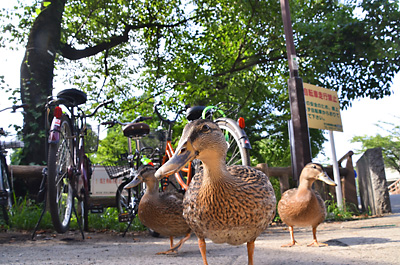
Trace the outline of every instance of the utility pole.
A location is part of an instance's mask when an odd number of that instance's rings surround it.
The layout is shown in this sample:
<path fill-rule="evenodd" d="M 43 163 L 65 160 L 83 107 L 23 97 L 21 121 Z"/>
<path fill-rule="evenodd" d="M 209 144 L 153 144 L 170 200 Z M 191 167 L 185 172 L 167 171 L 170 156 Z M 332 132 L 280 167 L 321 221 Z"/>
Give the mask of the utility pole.
<path fill-rule="evenodd" d="M 292 163 L 292 173 L 293 179 L 297 181 L 304 166 L 311 161 L 311 151 L 307 118 L 304 93 L 302 80 L 299 76 L 298 71 L 298 63 L 293 38 L 293 31 L 291 21 L 290 10 L 288 0 L 280 0 L 286 43 L 287 55 L 290 73 L 290 77 L 288 81 L 289 97 L 290 101 L 291 119 L 289 127 L 290 135 L 290 140 Z"/>

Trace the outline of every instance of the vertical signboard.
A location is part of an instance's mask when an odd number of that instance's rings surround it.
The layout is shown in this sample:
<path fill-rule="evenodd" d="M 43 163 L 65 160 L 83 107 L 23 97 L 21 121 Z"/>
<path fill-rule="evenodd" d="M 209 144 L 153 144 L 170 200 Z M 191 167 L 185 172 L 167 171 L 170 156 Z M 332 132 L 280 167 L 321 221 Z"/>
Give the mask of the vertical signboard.
<path fill-rule="evenodd" d="M 305 83 L 303 84 L 306 104 L 308 124 L 309 128 L 314 128 L 318 129 L 343 132 L 343 130 L 340 113 L 340 106 L 337 94 L 337 92 L 328 89 Z"/>

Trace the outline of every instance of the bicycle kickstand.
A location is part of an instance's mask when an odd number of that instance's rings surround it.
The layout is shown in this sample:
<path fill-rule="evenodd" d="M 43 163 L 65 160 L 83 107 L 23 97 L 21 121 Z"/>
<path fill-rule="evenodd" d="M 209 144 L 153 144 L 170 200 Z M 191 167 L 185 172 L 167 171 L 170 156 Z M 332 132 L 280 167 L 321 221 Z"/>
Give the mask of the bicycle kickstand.
<path fill-rule="evenodd" d="M 130 216 L 133 216 L 131 220 L 129 222 L 127 227 L 124 232 L 122 237 L 125 237 L 126 234 L 132 224 L 134 219 L 135 219 L 136 215 L 135 213 L 135 215 L 133 214 L 135 210 L 136 209 L 132 209 L 130 213 Z"/>
<path fill-rule="evenodd" d="M 44 215 L 46 211 L 47 203 L 47 190 L 46 186 L 47 178 L 47 168 L 44 168 L 42 171 L 42 176 L 43 176 L 40 187 L 38 195 L 39 200 L 43 200 L 43 207 L 42 212 L 36 225 L 32 234 L 31 239 L 33 240 L 36 234 L 37 230 Z"/>
<path fill-rule="evenodd" d="M 82 237 L 83 241 L 85 239 L 83 229 L 80 222 L 79 217 L 76 210 L 75 205 L 75 203 L 73 203 L 72 206 L 72 208 L 77 220 L 78 226 L 80 230 Z"/>

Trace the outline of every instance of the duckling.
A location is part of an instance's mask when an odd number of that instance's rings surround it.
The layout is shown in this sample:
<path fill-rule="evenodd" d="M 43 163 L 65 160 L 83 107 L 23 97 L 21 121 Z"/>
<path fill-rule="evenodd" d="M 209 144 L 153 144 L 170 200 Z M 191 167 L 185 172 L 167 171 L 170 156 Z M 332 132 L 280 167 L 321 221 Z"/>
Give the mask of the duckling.
<path fill-rule="evenodd" d="M 300 180 L 298 188 L 290 189 L 283 193 L 281 199 L 278 204 L 278 212 L 282 220 L 289 228 L 291 239 L 291 243 L 281 246 L 284 247 L 290 247 L 299 244 L 294 240 L 293 226 L 298 226 L 303 227 L 308 226 L 312 226 L 313 234 L 313 242 L 307 246 L 326 246 L 328 245 L 317 241 L 316 234 L 317 226 L 325 220 L 326 216 L 326 211 L 325 204 L 320 195 L 311 188 L 314 181 L 319 180 L 331 185 L 336 186 L 336 184 L 329 178 L 321 165 L 316 163 L 308 163 L 303 169 L 300 176 Z"/>
<path fill-rule="evenodd" d="M 138 209 L 138 216 L 142 224 L 160 234 L 170 238 L 170 249 L 164 252 L 160 252 L 156 254 L 176 254 L 191 234 L 191 230 L 183 217 L 183 207 L 182 203 L 183 199 L 183 194 L 175 192 L 159 192 L 159 183 L 154 174 L 156 170 L 153 166 L 149 165 L 139 167 L 136 177 L 123 188 L 127 189 L 132 188 L 143 182 L 146 184 L 146 189 L 144 194 L 140 201 Z M 173 237 L 186 236 L 174 246 L 173 243 Z"/>
<path fill-rule="evenodd" d="M 183 215 L 192 230 L 198 238 L 198 244 L 204 264 L 207 264 L 205 238 L 209 238 L 215 243 L 227 243 L 233 245 L 240 245 L 247 242 L 248 264 L 253 265 L 254 243 L 257 237 L 264 231 L 275 216 L 276 200 L 273 188 L 267 176 L 262 172 L 248 166 L 226 166 L 227 143 L 219 126 L 210 120 L 195 120 L 185 126 L 175 154 L 168 162 L 158 169 L 155 175 L 158 179 L 165 175 L 169 175 L 181 169 L 185 164 L 194 159 L 202 160 L 203 167 L 192 179 L 184 196 L 183 205 Z"/>

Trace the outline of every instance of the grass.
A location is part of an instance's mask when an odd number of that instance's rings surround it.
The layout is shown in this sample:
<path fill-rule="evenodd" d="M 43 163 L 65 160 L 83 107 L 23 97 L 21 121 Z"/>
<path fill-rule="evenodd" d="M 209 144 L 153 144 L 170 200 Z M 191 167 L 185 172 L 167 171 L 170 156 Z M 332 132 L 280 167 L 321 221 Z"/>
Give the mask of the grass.
<path fill-rule="evenodd" d="M 25 198 L 16 199 L 10 214 L 10 225 L 6 224 L 3 218 L 0 219 L 0 228 L 3 230 L 33 230 L 42 214 L 43 204 L 37 204 L 35 201 Z M 124 232 L 129 223 L 120 223 L 118 220 L 118 212 L 115 208 L 111 207 L 105 209 L 103 213 L 99 214 L 93 214 L 89 212 L 89 229 L 96 231 L 109 231 Z M 47 230 L 54 230 L 53 227 L 50 212 L 46 211 L 41 221 L 38 229 Z M 138 218 L 135 218 L 129 230 L 130 231 L 143 231 L 147 229 L 140 223 Z M 71 218 L 70 229 L 75 230 L 79 229 L 75 214 L 73 213 Z"/>
<path fill-rule="evenodd" d="M 358 219 L 361 217 L 359 216 L 365 217 L 365 215 L 360 215 L 360 212 L 357 210 L 351 211 L 353 210 L 345 210 L 348 209 L 356 209 L 358 208 L 354 205 L 346 204 L 346 207 L 343 207 L 343 209 L 339 208 L 336 201 L 333 198 L 332 194 L 328 194 L 330 195 L 332 199 L 330 200 L 325 201 L 325 204 L 327 208 L 327 215 L 326 220 L 329 221 L 342 221 Z"/>

